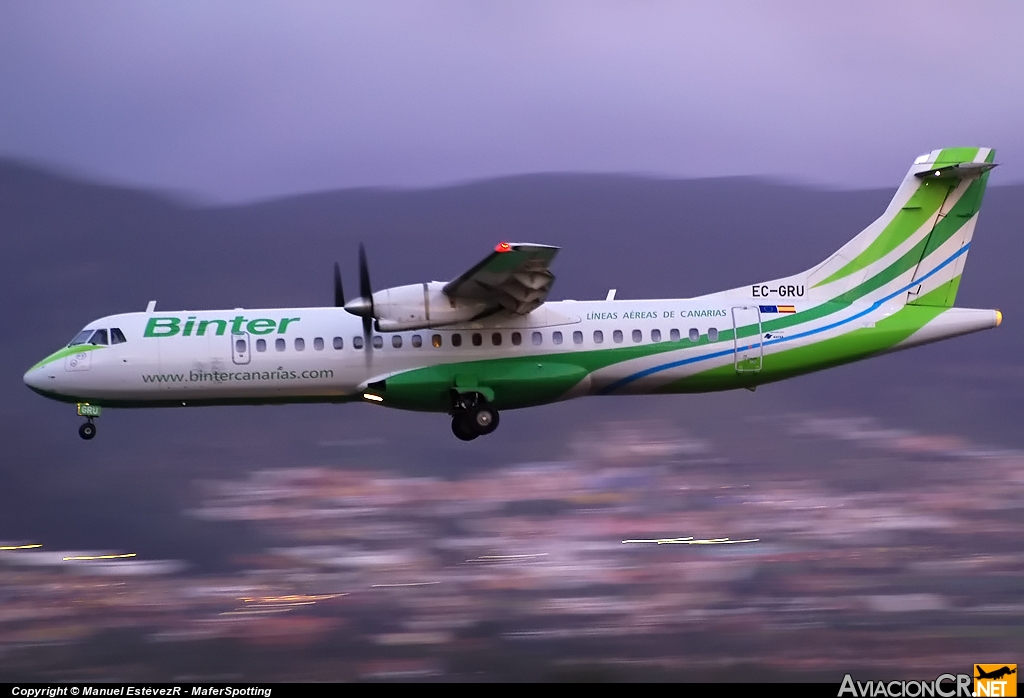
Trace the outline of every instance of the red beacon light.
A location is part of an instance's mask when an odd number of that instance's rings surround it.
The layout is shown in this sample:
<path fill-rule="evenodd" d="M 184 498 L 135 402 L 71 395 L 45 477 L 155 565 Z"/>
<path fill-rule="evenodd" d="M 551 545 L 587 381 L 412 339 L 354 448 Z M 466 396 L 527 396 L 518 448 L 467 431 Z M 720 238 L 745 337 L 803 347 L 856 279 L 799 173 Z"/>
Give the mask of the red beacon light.
<path fill-rule="evenodd" d="M 495 251 L 500 253 L 512 251 L 511 245 L 506 242 L 501 242 L 495 247 Z"/>

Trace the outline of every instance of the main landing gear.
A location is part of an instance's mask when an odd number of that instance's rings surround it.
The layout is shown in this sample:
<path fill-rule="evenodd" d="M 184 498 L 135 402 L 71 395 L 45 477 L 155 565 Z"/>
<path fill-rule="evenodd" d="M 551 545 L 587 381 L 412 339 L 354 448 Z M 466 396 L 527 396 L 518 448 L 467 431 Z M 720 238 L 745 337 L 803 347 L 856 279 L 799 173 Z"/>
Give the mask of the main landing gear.
<path fill-rule="evenodd" d="M 470 441 L 480 436 L 492 433 L 497 427 L 499 423 L 499 413 L 480 393 L 457 393 L 453 391 L 452 430 L 456 437 L 464 441 Z"/>

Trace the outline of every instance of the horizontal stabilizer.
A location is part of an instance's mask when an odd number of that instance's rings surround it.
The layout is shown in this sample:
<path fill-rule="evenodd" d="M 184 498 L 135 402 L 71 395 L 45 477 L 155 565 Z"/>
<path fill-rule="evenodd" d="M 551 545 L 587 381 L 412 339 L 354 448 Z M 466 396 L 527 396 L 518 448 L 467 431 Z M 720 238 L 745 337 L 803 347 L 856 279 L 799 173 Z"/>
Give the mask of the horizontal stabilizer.
<path fill-rule="evenodd" d="M 981 162 L 963 162 L 939 167 L 915 173 L 916 177 L 922 179 L 928 178 L 947 179 L 973 179 L 979 177 L 985 172 L 992 169 L 997 166 L 997 163 Z"/>

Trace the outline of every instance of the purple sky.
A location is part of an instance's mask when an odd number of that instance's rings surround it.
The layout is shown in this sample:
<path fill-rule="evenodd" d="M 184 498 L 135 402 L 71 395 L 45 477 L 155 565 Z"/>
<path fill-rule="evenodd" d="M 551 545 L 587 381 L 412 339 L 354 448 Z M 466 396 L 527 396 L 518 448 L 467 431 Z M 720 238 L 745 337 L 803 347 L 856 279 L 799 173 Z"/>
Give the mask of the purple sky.
<path fill-rule="evenodd" d="M 993 2 L 638 2 L 296 2 L 225 1 L 28 2 L 0 0 L 0 155 L 44 163 L 105 180 L 180 190 L 214 201 L 241 201 L 296 192 L 362 185 L 430 185 L 512 173 L 547 171 L 633 172 L 675 177 L 754 174 L 839 187 L 895 186 L 915 156 L 933 148 L 956 145 L 992 145 L 1001 164 L 992 183 L 1024 182 L 1024 2 Z"/>

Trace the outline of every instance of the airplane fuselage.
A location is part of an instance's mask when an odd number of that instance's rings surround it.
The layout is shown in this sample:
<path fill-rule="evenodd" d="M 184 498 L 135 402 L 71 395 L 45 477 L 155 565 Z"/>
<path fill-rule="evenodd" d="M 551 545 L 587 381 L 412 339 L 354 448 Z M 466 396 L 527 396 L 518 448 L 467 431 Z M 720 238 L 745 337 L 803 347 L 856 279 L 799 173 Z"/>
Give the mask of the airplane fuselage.
<path fill-rule="evenodd" d="M 51 398 L 110 407 L 132 407 L 291 402 L 342 402 L 361 398 L 398 408 L 445 412 L 450 410 L 449 388 L 484 390 L 497 409 L 517 408 L 585 395 L 722 390 L 749 387 L 886 351 L 997 325 L 997 312 L 951 308 L 939 313 L 925 307 L 850 304 L 822 314 L 819 305 L 787 297 L 788 303 L 765 303 L 765 298 L 714 297 L 702 299 L 550 302 L 526 316 L 499 316 L 464 325 L 404 332 L 374 333 L 367 351 L 359 320 L 340 308 L 238 309 L 227 311 L 136 312 L 105 317 L 88 324 L 87 329 L 108 329 L 107 344 L 78 344 L 58 351 L 28 371 L 26 383 Z M 794 362 L 787 354 L 817 342 L 825 334 L 843 334 L 852 328 L 861 336 L 847 348 Z M 128 341 L 110 345 L 111 330 L 119 329 Z M 927 323 L 934 327 L 912 340 Z"/>

